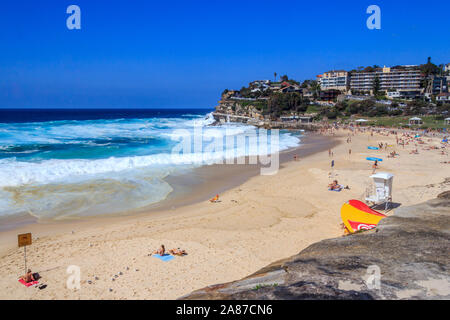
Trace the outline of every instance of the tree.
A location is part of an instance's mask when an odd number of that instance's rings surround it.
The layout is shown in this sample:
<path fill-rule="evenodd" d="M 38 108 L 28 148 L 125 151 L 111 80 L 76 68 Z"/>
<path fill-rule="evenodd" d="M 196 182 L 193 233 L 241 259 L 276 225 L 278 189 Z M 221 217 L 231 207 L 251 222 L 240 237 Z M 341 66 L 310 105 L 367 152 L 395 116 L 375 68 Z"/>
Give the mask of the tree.
<path fill-rule="evenodd" d="M 275 71 L 274 73 L 275 83 L 277 78 L 277 73 Z"/>
<path fill-rule="evenodd" d="M 244 97 L 249 97 L 250 93 L 251 95 L 251 90 L 249 88 L 243 87 L 242 87 L 240 91 L 241 96 Z"/>
<path fill-rule="evenodd" d="M 321 88 L 320 84 L 317 81 L 313 80 L 310 85 L 311 85 L 311 91 L 313 92 L 313 96 L 314 98 L 318 98 L 320 94 Z"/>
<path fill-rule="evenodd" d="M 286 81 L 288 81 L 289 80 L 287 75 L 282 75 L 284 76 L 281 76 L 280 80 L 281 82 Z"/>
<path fill-rule="evenodd" d="M 422 72 L 426 76 L 440 74 L 441 70 L 440 68 L 431 62 L 431 57 L 428 57 L 427 64 L 420 65 L 419 67 Z"/>
<path fill-rule="evenodd" d="M 375 72 L 375 68 L 370 66 L 367 67 L 362 71 L 367 72 Z"/>
<path fill-rule="evenodd" d="M 380 84 L 380 80 L 378 76 L 379 75 L 375 76 L 375 78 L 373 82 L 373 91 L 375 96 L 378 96 L 380 92 L 381 85 Z"/>

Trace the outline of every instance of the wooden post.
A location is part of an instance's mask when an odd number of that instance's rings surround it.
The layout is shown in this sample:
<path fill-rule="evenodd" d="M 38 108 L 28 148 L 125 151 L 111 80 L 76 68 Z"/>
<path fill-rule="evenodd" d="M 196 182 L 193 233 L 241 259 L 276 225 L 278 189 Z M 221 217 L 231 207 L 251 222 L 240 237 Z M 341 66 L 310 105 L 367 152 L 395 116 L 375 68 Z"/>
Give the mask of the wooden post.
<path fill-rule="evenodd" d="M 26 254 L 26 244 L 24 247 L 24 255 L 25 269 L 25 273 L 23 274 L 27 274 L 27 269 Z"/>
<path fill-rule="evenodd" d="M 23 246 L 24 248 L 24 254 L 25 270 L 25 274 L 27 273 L 27 269 L 26 252 L 26 246 L 32 244 L 32 237 L 31 233 L 26 233 L 28 234 L 19 234 L 18 237 L 18 246 L 21 247 Z"/>

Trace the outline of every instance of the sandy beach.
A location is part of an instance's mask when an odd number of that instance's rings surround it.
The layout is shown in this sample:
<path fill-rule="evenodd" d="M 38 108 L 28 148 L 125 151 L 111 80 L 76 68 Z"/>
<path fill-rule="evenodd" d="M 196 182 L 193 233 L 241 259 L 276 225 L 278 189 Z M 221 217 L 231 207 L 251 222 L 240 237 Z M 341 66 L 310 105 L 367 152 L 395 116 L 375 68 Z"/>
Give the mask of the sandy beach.
<path fill-rule="evenodd" d="M 450 161 L 449 156 L 436 149 L 425 150 L 424 147 L 435 146 L 440 147 L 440 138 L 424 139 L 425 144 L 398 146 L 394 135 L 359 133 L 351 137 L 351 143 L 347 143 L 349 131 L 341 129 L 329 139 L 337 139 L 340 143 L 332 149 L 333 156 L 326 150 L 300 157 L 300 161 L 284 162 L 277 175 L 270 176 L 253 176 L 241 184 L 226 191 L 214 190 L 214 185 L 207 185 L 204 194 L 220 192 L 220 202 L 212 203 L 200 197 L 175 208 L 161 208 L 157 213 L 76 222 L 51 222 L 32 224 L 0 233 L 0 299 L 175 299 L 192 291 L 209 285 L 237 280 L 250 274 L 273 262 L 295 254 L 314 242 L 343 235 L 340 214 L 341 205 L 350 199 L 363 199 L 367 188 L 371 185 L 372 163 L 364 159 L 370 156 L 376 156 L 384 159 L 377 171 L 394 173 L 393 202 L 401 206 L 413 205 L 433 198 L 450 188 L 450 164 L 441 162 Z M 33 232 L 33 244 L 27 249 L 28 265 L 42 276 L 41 282 L 47 285 L 46 289 L 27 288 L 16 281 L 24 269 L 23 248 L 17 248 L 17 233 Z M 189 255 L 164 262 L 149 255 L 163 243 L 167 249 L 179 247 L 187 251 Z M 66 271 L 69 265 L 79 266 L 81 271 L 81 289 L 69 290 L 66 285 L 68 275 Z M 329 192 L 326 187 L 334 179 L 351 189 L 338 192 Z M 368 151 L 367 146 L 377 146 L 380 141 L 394 146 L 387 150 Z M 395 158 L 387 158 L 387 153 L 394 150 L 400 155 Z M 329 167 L 332 159 L 335 163 L 334 171 Z M 417 148 L 418 155 L 409 152 Z"/>

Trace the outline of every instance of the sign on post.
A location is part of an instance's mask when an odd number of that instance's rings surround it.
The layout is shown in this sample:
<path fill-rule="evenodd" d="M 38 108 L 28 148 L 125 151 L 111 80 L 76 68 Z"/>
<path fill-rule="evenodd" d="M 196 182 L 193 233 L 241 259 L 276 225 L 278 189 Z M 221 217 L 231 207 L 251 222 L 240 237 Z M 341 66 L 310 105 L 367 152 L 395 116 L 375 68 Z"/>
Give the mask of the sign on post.
<path fill-rule="evenodd" d="M 19 234 L 18 237 L 18 246 L 20 247 L 30 245 L 32 244 L 32 237 L 31 233 L 27 233 L 25 234 Z"/>
<path fill-rule="evenodd" d="M 27 269 L 26 254 L 26 246 L 32 244 L 32 235 L 31 233 L 28 233 L 24 234 L 19 234 L 18 237 L 18 246 L 20 247 L 24 247 L 24 252 L 25 270 L 25 274 L 27 273 Z"/>

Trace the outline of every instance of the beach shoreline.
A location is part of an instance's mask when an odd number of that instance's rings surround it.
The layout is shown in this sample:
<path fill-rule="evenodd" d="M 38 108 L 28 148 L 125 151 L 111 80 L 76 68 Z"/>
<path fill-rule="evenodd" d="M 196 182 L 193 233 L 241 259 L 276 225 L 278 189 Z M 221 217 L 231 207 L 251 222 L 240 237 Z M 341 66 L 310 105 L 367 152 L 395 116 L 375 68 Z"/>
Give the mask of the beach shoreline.
<path fill-rule="evenodd" d="M 42 275 L 47 286 L 45 290 L 28 290 L 17 285 L 17 278 L 23 270 L 23 249 L 8 248 L 0 257 L 0 287 L 4 289 L 0 295 L 0 299 L 14 298 L 21 299 L 175 299 L 206 286 L 240 279 L 276 261 L 293 255 L 315 242 L 344 235 L 339 212 L 341 205 L 350 199 L 362 199 L 370 182 L 371 164 L 364 158 L 376 155 L 385 159 L 378 170 L 394 173 L 393 201 L 401 206 L 412 205 L 434 198 L 441 192 L 449 189 L 450 166 L 442 163 L 449 155 L 441 155 L 436 149 L 420 150 L 419 154 L 412 154 L 413 145 L 395 147 L 400 156 L 393 159 L 387 158 L 385 150 L 371 151 L 366 148 L 381 141 L 395 146 L 395 135 L 365 132 L 351 136 L 351 143 L 346 142 L 351 134 L 348 130 L 340 129 L 325 135 L 325 140 L 335 139 L 339 142 L 330 155 L 327 148 L 294 161 L 285 161 L 278 173 L 272 176 L 253 176 L 238 186 L 222 192 L 219 203 L 200 201 L 180 207 L 171 215 L 164 211 L 124 218 L 108 218 L 109 224 L 102 219 L 80 222 L 78 226 L 63 222 L 57 224 L 58 233 L 38 230 L 42 225 L 36 224 L 26 227 L 37 237 L 27 252 L 30 266 Z M 167 249 L 180 248 L 187 250 L 188 255 L 165 263 L 150 256 L 162 243 Z M 80 291 L 66 289 L 67 268 L 70 264 L 79 266 L 82 271 Z M 340 192 L 328 192 L 327 185 L 334 179 L 351 188 Z M 17 228 L 7 240 L 2 232 L 0 242 L 17 241 Z M 434 138 L 427 145 L 440 145 L 438 139 Z M 335 165 L 332 171 L 330 164 L 333 159 Z"/>

